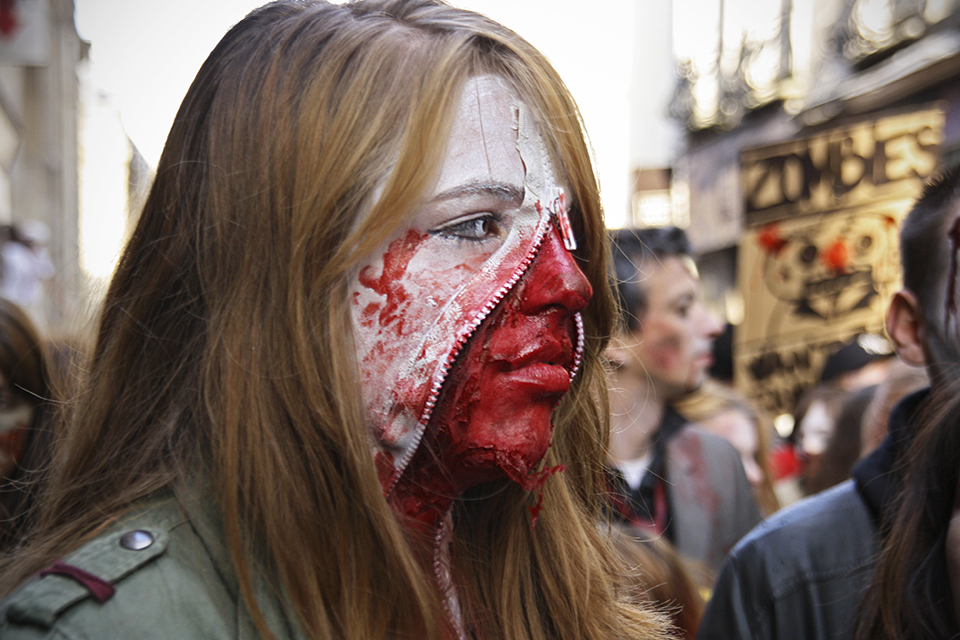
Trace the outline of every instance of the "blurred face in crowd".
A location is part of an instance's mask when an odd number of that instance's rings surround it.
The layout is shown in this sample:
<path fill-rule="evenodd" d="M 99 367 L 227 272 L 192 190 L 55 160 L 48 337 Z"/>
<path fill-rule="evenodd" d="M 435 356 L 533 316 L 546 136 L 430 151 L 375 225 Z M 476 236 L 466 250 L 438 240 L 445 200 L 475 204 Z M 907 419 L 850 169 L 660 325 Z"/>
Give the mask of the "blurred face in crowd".
<path fill-rule="evenodd" d="M 535 120 L 515 92 L 497 76 L 480 76 L 466 82 L 435 186 L 412 215 L 410 223 L 370 256 L 354 287 L 352 310 L 368 418 L 380 449 L 376 458 L 386 492 L 397 488 L 402 511 L 418 513 L 433 496 L 448 496 L 478 483 L 505 475 L 523 485 L 550 445 L 552 412 L 568 388 L 579 361 L 582 338 L 578 314 L 593 293 L 569 249 L 558 218 L 565 216 L 564 199 Z M 416 478 L 403 491 L 396 483 L 403 472 Z"/>
<path fill-rule="evenodd" d="M 720 323 L 702 304 L 699 278 L 693 261 L 688 256 L 669 256 L 659 261 L 648 259 L 641 265 L 639 286 L 646 290 L 646 308 L 639 320 L 639 329 L 618 337 L 619 345 L 611 351 L 611 358 L 620 365 L 619 377 L 622 381 L 627 376 L 651 382 L 658 395 L 656 399 L 667 402 L 677 399 L 697 389 L 703 382 L 712 363 L 712 344 L 722 331 Z"/>
<path fill-rule="evenodd" d="M 938 374 L 947 374 L 951 379 L 956 376 L 952 371 L 960 357 L 960 267 L 960 216 L 946 216 L 945 245 L 946 252 L 946 267 L 938 284 L 942 297 L 938 304 L 929 305 L 931 309 L 925 314 L 924 321 L 926 325 L 925 342 L 926 353 L 928 360 L 927 364 Z"/>
<path fill-rule="evenodd" d="M 728 440 L 740 454 L 746 476 L 754 488 L 760 487 L 764 479 L 763 471 L 757 461 L 759 442 L 756 425 L 751 417 L 743 411 L 736 409 L 727 409 L 698 422 L 702 428 Z"/>
<path fill-rule="evenodd" d="M 833 435 L 835 427 L 834 419 L 824 401 L 818 400 L 811 403 L 799 426 L 800 440 L 799 444 L 804 455 L 808 458 L 815 458 L 821 455 L 826 449 Z"/>

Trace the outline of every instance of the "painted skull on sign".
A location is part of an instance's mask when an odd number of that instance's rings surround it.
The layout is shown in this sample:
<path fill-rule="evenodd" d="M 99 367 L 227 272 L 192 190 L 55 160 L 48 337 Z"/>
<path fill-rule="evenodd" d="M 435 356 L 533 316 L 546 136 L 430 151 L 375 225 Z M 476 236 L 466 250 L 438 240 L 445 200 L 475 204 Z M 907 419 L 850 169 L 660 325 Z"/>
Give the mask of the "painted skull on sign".
<path fill-rule="evenodd" d="M 403 228 L 367 259 L 354 284 L 352 302 L 353 324 L 369 425 L 376 442 L 376 453 L 381 482 L 387 495 L 394 494 L 403 473 L 421 475 L 413 485 L 448 498 L 482 481 L 505 476 L 524 484 L 550 445 L 552 413 L 576 371 L 583 343 L 579 313 L 593 292 L 570 252 L 574 247 L 562 195 L 536 121 L 514 91 L 498 76 L 480 76 L 466 81 L 436 184 Z M 418 505 L 401 505 L 402 511 L 417 511 Z"/>
<path fill-rule="evenodd" d="M 791 304 L 793 314 L 799 317 L 837 320 L 859 309 L 864 309 L 873 304 L 880 288 L 891 285 L 897 274 L 896 253 L 896 222 L 891 216 L 881 212 L 858 212 L 854 214 L 813 217 L 787 224 L 771 223 L 756 232 L 756 241 L 764 254 L 763 275 L 768 291 L 778 299 Z"/>

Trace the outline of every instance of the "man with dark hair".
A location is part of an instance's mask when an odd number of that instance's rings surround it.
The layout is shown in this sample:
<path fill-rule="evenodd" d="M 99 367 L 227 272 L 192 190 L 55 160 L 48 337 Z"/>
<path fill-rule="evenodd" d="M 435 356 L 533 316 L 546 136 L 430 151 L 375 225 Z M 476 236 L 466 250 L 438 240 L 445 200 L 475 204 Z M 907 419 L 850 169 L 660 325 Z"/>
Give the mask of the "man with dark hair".
<path fill-rule="evenodd" d="M 897 457 L 908 447 L 920 408 L 929 393 L 927 388 L 902 400 L 890 413 L 888 439 L 853 469 L 852 479 L 782 510 L 752 531 L 737 545 L 723 566 L 698 634 L 698 639 L 826 639 L 853 638 L 860 603 L 872 579 L 879 534 L 891 516 L 902 483 Z M 909 365 L 926 367 L 934 388 L 943 387 L 954 374 L 959 358 L 957 263 L 960 246 L 960 170 L 955 166 L 929 183 L 900 228 L 904 288 L 893 296 L 886 317 L 887 332 L 900 358 Z"/>
<path fill-rule="evenodd" d="M 726 440 L 689 427 L 687 422 L 671 405 L 700 387 L 712 362 L 711 346 L 723 328 L 701 303 L 699 279 L 685 232 L 674 227 L 619 231 L 613 233 L 613 259 L 621 313 L 620 331 L 607 353 L 615 367 L 611 375 L 612 426 L 610 460 L 613 470 L 611 497 L 615 516 L 671 540 L 682 554 L 716 569 L 737 540 L 750 530 L 761 517 L 738 454 Z"/>

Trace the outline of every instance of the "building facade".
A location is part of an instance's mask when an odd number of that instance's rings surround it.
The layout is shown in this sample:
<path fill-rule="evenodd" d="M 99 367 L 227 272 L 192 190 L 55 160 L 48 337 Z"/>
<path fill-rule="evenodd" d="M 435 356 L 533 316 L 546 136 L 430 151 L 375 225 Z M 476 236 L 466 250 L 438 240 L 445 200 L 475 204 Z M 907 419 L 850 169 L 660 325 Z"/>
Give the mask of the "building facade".
<path fill-rule="evenodd" d="M 827 356 L 843 342 L 860 333 L 882 332 L 882 316 L 889 294 L 898 287 L 897 226 L 924 182 L 940 164 L 960 157 L 960 3 L 955 0 L 776 0 L 758 4 L 745 0 L 718 0 L 716 37 L 703 57 L 683 61 L 670 111 L 684 127 L 686 144 L 672 165 L 671 191 L 684 193 L 686 210 L 672 215 L 690 220 L 689 235 L 703 258 L 706 289 L 714 306 L 734 324 L 735 382 L 774 414 L 792 410 L 801 392 L 816 382 Z M 764 6 L 766 23 L 759 25 L 750 8 Z"/>

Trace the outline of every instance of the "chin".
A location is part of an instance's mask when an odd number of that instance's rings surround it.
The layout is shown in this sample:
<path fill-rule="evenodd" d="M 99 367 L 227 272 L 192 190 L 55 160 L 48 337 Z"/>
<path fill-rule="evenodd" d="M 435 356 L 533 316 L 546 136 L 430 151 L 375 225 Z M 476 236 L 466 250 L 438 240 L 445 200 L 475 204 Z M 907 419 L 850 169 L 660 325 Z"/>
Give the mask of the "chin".
<path fill-rule="evenodd" d="M 553 429 L 551 421 L 552 407 L 532 405 L 519 415 L 490 425 L 485 429 L 477 429 L 462 444 L 463 450 L 456 458 L 457 463 L 473 478 L 483 476 L 488 480 L 506 476 L 516 482 L 523 484 L 543 458 L 550 447 Z"/>

